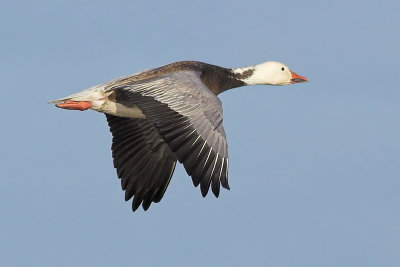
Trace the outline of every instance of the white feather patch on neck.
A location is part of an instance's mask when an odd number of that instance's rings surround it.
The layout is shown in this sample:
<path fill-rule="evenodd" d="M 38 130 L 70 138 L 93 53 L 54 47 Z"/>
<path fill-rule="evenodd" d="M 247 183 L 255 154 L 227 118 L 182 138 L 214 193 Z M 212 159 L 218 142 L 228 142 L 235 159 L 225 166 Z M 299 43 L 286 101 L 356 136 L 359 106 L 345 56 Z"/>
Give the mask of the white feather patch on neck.
<path fill-rule="evenodd" d="M 254 66 L 248 66 L 250 67 L 236 68 L 232 69 L 232 72 L 236 74 L 242 74 L 247 71 L 250 70 L 254 69 Z"/>

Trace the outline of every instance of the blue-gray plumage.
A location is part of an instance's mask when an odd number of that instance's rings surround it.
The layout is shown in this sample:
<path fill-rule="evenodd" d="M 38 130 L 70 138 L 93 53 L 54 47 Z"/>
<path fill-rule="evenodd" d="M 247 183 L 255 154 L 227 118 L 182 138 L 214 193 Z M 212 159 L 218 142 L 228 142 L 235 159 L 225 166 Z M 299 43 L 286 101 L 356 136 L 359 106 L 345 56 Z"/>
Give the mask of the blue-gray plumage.
<path fill-rule="evenodd" d="M 217 94 L 232 88 L 250 84 L 266 84 L 283 85 L 298 82 L 307 81 L 307 79 L 294 73 L 281 63 L 275 62 L 268 62 L 251 67 L 234 69 L 228 69 L 199 62 L 186 61 L 175 63 L 115 80 L 86 90 L 68 97 L 54 101 L 60 108 L 84 110 L 89 108 L 105 113 L 113 136 L 112 153 L 115 167 L 127 200 L 134 196 L 131 208 L 135 211 L 141 204 L 146 211 L 152 202 L 160 202 L 172 176 L 177 161 L 183 163 L 185 169 L 192 179 L 195 186 L 200 185 L 202 195 L 206 196 L 210 187 L 215 196 L 219 196 L 220 186 L 229 189 L 228 178 L 228 150 L 225 132 L 223 126 L 222 106 Z"/>

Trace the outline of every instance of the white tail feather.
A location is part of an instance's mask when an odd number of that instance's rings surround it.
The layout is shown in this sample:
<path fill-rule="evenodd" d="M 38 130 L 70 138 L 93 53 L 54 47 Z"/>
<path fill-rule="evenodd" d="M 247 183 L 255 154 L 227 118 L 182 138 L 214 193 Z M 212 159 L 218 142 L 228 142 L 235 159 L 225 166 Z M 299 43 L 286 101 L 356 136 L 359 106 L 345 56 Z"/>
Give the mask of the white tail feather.
<path fill-rule="evenodd" d="M 55 100 L 48 102 L 54 104 L 61 103 L 67 100 L 80 101 L 98 101 L 103 99 L 109 95 L 105 93 L 103 85 L 97 85 L 77 93 L 70 95 L 66 97 Z"/>

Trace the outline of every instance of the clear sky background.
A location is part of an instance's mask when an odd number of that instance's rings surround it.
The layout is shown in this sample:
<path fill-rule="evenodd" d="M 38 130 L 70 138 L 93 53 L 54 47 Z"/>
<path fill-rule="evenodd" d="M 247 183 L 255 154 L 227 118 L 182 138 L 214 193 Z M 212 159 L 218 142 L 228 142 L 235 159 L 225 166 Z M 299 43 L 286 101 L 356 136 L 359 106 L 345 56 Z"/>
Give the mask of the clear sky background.
<path fill-rule="evenodd" d="M 291 266 L 400 266 L 400 104 L 400 36 L 399 1 L 316 1 L 286 1 L 121 1 L 1 1 L 0 6 L 1 147 L 0 158 L 0 266 Z M 118 77 L 179 60 L 197 60 L 227 67 L 241 67 L 272 60 L 284 62 L 296 72 L 309 78 L 309 83 L 281 87 L 265 86 L 242 87 L 221 94 L 230 155 L 230 191 L 223 190 L 218 199 L 210 195 L 204 199 L 180 165 L 161 203 L 152 205 L 148 211 L 131 212 L 131 202 L 126 202 L 111 160 L 111 138 L 104 115 L 93 111 L 79 112 L 58 109 L 46 102 Z"/>

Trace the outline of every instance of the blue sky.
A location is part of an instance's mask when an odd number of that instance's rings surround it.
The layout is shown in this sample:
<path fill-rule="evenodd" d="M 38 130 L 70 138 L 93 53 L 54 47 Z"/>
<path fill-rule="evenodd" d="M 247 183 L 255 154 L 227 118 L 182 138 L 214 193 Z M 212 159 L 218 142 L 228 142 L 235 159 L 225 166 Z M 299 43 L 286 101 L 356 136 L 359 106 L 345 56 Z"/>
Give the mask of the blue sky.
<path fill-rule="evenodd" d="M 399 70 L 400 50 L 398 1 L 289 1 L 173 1 L 160 3 L 139 1 L 3 1 L 0 5 L 0 67 L 2 100 L 0 117 L 2 128 L 0 135 L 2 142 L 0 169 L 0 266 L 279 266 L 400 266 L 400 140 L 400 93 Z M 242 67 L 273 59 L 284 62 L 296 72 L 309 78 L 309 83 L 282 87 L 262 86 L 244 87 L 223 93 L 224 121 L 230 152 L 230 191 L 223 190 L 218 200 L 210 195 L 204 199 L 181 167 L 177 168 L 172 181 L 161 203 L 152 205 L 149 211 L 132 213 L 129 202 L 125 202 L 111 159 L 111 138 L 104 115 L 92 111 L 76 112 L 57 109 L 46 102 L 117 77 L 180 60 L 190 59 L 228 67 Z"/>

